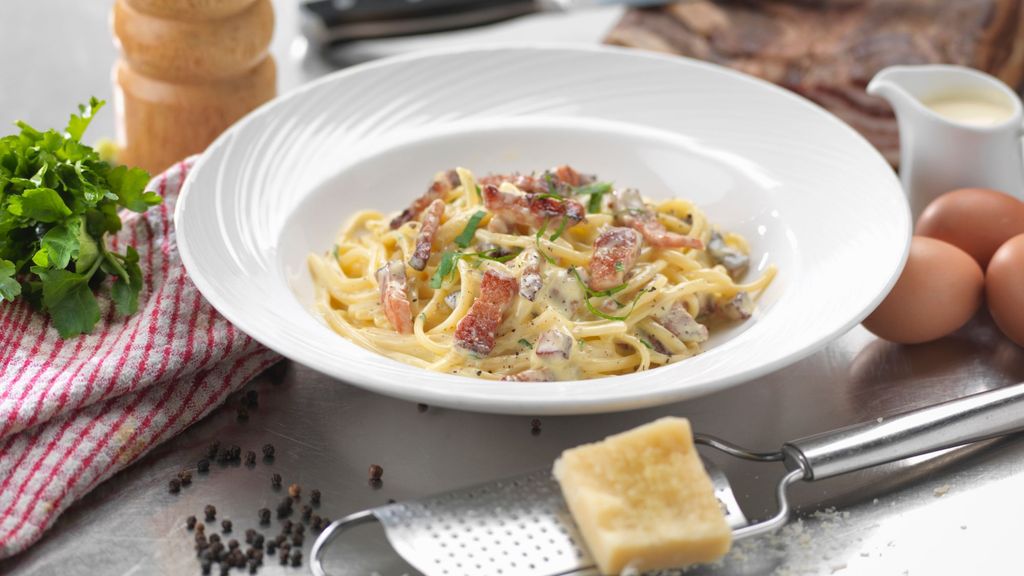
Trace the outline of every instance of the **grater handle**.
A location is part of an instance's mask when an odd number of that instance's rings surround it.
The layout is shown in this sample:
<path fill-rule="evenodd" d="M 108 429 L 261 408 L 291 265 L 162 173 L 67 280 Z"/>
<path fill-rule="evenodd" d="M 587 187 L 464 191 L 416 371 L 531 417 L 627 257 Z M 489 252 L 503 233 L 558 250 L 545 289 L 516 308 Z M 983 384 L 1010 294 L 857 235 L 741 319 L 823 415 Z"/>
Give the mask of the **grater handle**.
<path fill-rule="evenodd" d="M 788 469 L 803 469 L 805 480 L 818 480 L 906 458 L 1009 434 L 1024 429 L 1024 382 L 983 392 L 913 411 L 882 419 L 862 423 L 788 442 L 782 447 Z"/>
<path fill-rule="evenodd" d="M 350 515 L 333 522 L 320 533 L 313 545 L 310 554 L 310 567 L 314 576 L 328 576 L 322 565 L 322 552 L 325 546 L 331 542 L 346 529 L 358 525 L 377 520 L 373 510 L 364 510 Z"/>

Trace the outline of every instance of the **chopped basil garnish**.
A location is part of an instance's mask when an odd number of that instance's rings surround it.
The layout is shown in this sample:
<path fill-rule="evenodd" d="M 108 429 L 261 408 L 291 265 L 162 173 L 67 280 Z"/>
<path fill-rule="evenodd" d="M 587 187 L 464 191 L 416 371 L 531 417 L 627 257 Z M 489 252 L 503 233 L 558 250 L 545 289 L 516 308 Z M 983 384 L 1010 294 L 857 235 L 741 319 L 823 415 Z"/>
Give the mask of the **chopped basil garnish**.
<path fill-rule="evenodd" d="M 649 341 L 642 337 L 638 337 L 639 341 L 646 347 L 649 349 L 653 350 L 654 348 L 653 346 Z"/>
<path fill-rule="evenodd" d="M 481 221 L 486 215 L 486 211 L 478 211 L 472 215 L 464 229 L 454 240 L 455 244 L 462 248 L 467 248 L 472 241 L 476 231 L 479 226 Z"/>
<path fill-rule="evenodd" d="M 578 187 L 573 192 L 574 195 L 589 195 L 589 199 L 587 208 L 589 213 L 597 213 L 601 211 L 601 207 L 603 196 L 612 191 L 612 184 L 605 182 L 593 183 Z"/>
<path fill-rule="evenodd" d="M 645 293 L 654 289 L 641 289 L 634 298 L 629 310 L 625 315 L 619 316 L 610 315 L 602 311 L 593 305 L 590 300 L 595 297 L 606 297 L 622 291 L 629 285 L 625 283 L 607 290 L 597 291 L 590 289 L 583 281 L 575 267 L 571 267 L 569 271 L 576 279 L 585 292 L 584 302 L 587 308 L 593 315 L 607 320 L 616 321 L 624 321 L 629 317 L 636 305 L 640 297 Z"/>
<path fill-rule="evenodd" d="M 518 339 L 518 343 L 529 349 L 533 348 L 532 344 L 527 340 L 524 338 Z"/>
<path fill-rule="evenodd" d="M 556 264 L 556 260 L 544 251 L 541 247 L 540 241 L 547 229 L 548 221 L 545 221 L 535 234 L 535 243 L 538 253 L 540 253 L 549 264 Z"/>
<path fill-rule="evenodd" d="M 441 255 L 441 260 L 430 281 L 430 287 L 434 289 L 438 289 L 442 286 L 444 279 L 450 276 L 454 276 L 457 262 L 464 255 L 460 252 L 446 251 Z"/>
<path fill-rule="evenodd" d="M 559 226 L 549 239 L 552 242 L 556 240 L 562 235 L 566 228 L 569 220 L 568 216 L 563 215 L 562 219 Z"/>
<path fill-rule="evenodd" d="M 481 201 L 482 199 L 482 190 L 479 184 L 475 184 L 475 191 L 477 196 Z"/>

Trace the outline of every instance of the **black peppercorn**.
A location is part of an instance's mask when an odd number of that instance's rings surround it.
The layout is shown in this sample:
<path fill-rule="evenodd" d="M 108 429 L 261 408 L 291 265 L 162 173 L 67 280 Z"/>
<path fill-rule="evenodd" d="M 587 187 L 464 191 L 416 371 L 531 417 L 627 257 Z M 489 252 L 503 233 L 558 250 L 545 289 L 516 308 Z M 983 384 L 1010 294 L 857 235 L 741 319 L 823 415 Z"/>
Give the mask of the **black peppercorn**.
<path fill-rule="evenodd" d="M 254 407 L 258 406 L 258 391 L 251 389 L 245 392 L 244 399 L 244 403 L 249 406 Z"/>
<path fill-rule="evenodd" d="M 300 547 L 303 545 L 304 538 L 303 534 L 299 533 L 294 533 L 291 539 L 293 546 Z"/>
<path fill-rule="evenodd" d="M 203 559 L 201 562 L 201 570 L 203 575 L 208 575 L 211 573 L 212 563 L 211 559 Z"/>
<path fill-rule="evenodd" d="M 219 450 L 216 457 L 217 462 L 222 463 L 230 462 L 232 459 L 232 454 L 230 448 L 224 447 Z"/>
<path fill-rule="evenodd" d="M 196 527 L 197 520 L 195 516 L 188 516 L 186 519 L 186 526 L 188 530 L 192 530 Z"/>
<path fill-rule="evenodd" d="M 275 554 L 277 548 L 277 544 L 275 540 L 271 540 L 266 543 L 266 553 L 270 555 Z"/>
<path fill-rule="evenodd" d="M 278 517 L 285 517 L 291 514 L 292 510 L 292 500 L 289 498 L 285 498 L 277 507 L 277 513 Z"/>
<path fill-rule="evenodd" d="M 197 532 L 194 537 L 194 540 L 197 545 L 201 544 L 205 545 L 203 547 L 209 544 L 205 535 Z"/>
<path fill-rule="evenodd" d="M 225 533 L 230 533 L 232 530 L 232 524 L 231 520 L 227 519 L 225 519 L 221 521 L 222 531 Z"/>
<path fill-rule="evenodd" d="M 258 564 L 256 560 L 254 559 L 250 559 L 248 563 L 248 569 L 250 574 L 256 574 L 258 569 Z"/>
<path fill-rule="evenodd" d="M 305 531 L 305 527 L 303 524 L 297 523 L 293 526 L 292 530 L 292 534 L 303 534 Z"/>
<path fill-rule="evenodd" d="M 230 550 L 234 550 L 238 548 L 239 547 L 239 543 L 236 539 L 232 539 L 228 541 L 228 547 Z"/>
<path fill-rule="evenodd" d="M 265 508 L 261 508 L 258 512 L 259 522 L 262 525 L 266 525 L 270 523 L 270 519 L 271 513 L 269 509 Z"/>
<path fill-rule="evenodd" d="M 297 484 L 293 483 L 288 487 L 288 493 L 290 497 L 296 499 L 300 498 L 301 490 L 301 486 Z"/>
<path fill-rule="evenodd" d="M 273 473 L 271 477 L 271 484 L 274 489 L 279 489 L 282 484 L 282 479 L 281 475 L 277 473 Z"/>
<path fill-rule="evenodd" d="M 418 412 L 423 413 L 427 411 L 429 407 L 427 404 L 419 403 L 418 405 L 417 403 L 417 408 Z"/>
<path fill-rule="evenodd" d="M 268 443 L 263 446 L 262 449 L 263 457 L 266 459 L 273 459 L 275 455 L 275 448 L 272 444 Z"/>
<path fill-rule="evenodd" d="M 288 564 L 288 559 L 289 561 L 288 555 L 282 546 L 282 550 L 281 553 L 279 557 L 279 561 L 280 565 L 285 566 L 289 565 Z"/>
<path fill-rule="evenodd" d="M 311 519 L 311 525 L 314 530 L 318 532 L 322 530 L 322 518 L 318 515 L 313 515 Z"/>
<path fill-rule="evenodd" d="M 211 521 L 215 520 L 216 516 L 216 510 L 215 506 L 209 504 L 204 507 L 205 521 Z"/>
<path fill-rule="evenodd" d="M 251 450 L 246 452 L 245 459 L 245 464 L 248 466 L 254 466 L 256 463 L 256 453 Z"/>
<path fill-rule="evenodd" d="M 206 458 L 199 460 L 197 464 L 197 468 L 198 472 L 203 473 L 208 473 L 210 466 L 210 461 Z"/>
<path fill-rule="evenodd" d="M 301 512 L 301 516 L 302 520 L 308 522 L 312 515 L 312 507 L 308 505 L 303 505 Z"/>
<path fill-rule="evenodd" d="M 368 472 L 370 480 L 381 480 L 384 470 L 379 464 L 373 464 L 369 466 Z"/>
<path fill-rule="evenodd" d="M 297 567 L 301 566 L 302 560 L 302 554 L 301 550 L 292 550 L 291 557 L 291 564 L 293 567 Z"/>
<path fill-rule="evenodd" d="M 252 545 L 257 549 L 262 549 L 264 545 L 265 537 L 261 534 L 257 534 L 254 539 Z"/>
<path fill-rule="evenodd" d="M 535 418 L 531 420 L 531 428 L 534 429 L 540 429 L 541 427 L 541 423 L 540 419 L 536 418 Z"/>
<path fill-rule="evenodd" d="M 248 420 L 249 416 L 248 410 L 246 406 L 242 405 L 237 408 L 236 416 L 238 420 L 243 421 Z"/>
<path fill-rule="evenodd" d="M 182 486 L 187 486 L 191 484 L 192 480 L 192 475 L 191 471 L 187 470 L 183 470 L 178 473 L 178 478 Z"/>
<path fill-rule="evenodd" d="M 216 457 L 220 449 L 220 445 L 219 441 L 215 441 L 209 445 L 207 451 L 207 458 L 212 459 Z"/>
<path fill-rule="evenodd" d="M 245 541 L 247 544 L 251 544 L 255 537 L 256 533 L 256 531 L 252 529 L 247 529 L 245 532 Z"/>
<path fill-rule="evenodd" d="M 221 536 L 215 533 L 216 534 L 212 534 L 209 538 L 210 543 L 213 544 L 220 543 L 221 541 Z"/>
<path fill-rule="evenodd" d="M 241 448 L 237 445 L 232 445 L 230 449 L 231 459 L 236 461 L 241 459 Z"/>
<path fill-rule="evenodd" d="M 211 541 L 210 548 L 210 552 L 213 558 L 220 558 L 224 552 L 225 548 L 224 544 L 220 540 L 214 541 L 216 542 Z"/>
<path fill-rule="evenodd" d="M 199 534 L 200 534 L 204 533 L 205 529 L 205 525 L 201 523 L 198 523 L 195 527 L 195 531 Z"/>
<path fill-rule="evenodd" d="M 173 494 L 176 494 L 180 492 L 181 484 L 180 480 L 176 478 L 172 478 L 168 483 L 168 491 Z"/>
<path fill-rule="evenodd" d="M 310 503 L 315 506 L 319 505 L 321 501 L 321 491 L 318 489 L 313 489 L 310 493 Z"/>

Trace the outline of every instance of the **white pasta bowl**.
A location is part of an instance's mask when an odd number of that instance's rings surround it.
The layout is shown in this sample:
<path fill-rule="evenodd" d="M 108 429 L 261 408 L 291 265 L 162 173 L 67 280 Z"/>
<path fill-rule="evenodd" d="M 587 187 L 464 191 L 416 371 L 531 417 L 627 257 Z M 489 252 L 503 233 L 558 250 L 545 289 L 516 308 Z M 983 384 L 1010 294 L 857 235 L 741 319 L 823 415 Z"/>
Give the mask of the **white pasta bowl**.
<path fill-rule="evenodd" d="M 192 280 L 216 309 L 246 333 L 287 357 L 349 383 L 385 394 L 434 405 L 501 413 L 562 414 L 624 410 L 681 400 L 747 381 L 803 358 L 856 325 L 878 304 L 896 280 L 907 253 L 911 229 L 909 211 L 896 176 L 880 155 L 846 124 L 806 100 L 754 78 L 701 62 L 613 48 L 575 48 L 531 45 L 437 51 L 386 60 L 338 72 L 267 104 L 228 130 L 201 156 L 182 192 L 175 215 L 180 252 Z M 714 335 L 703 353 L 675 364 L 641 373 L 572 382 L 494 382 L 426 371 L 375 354 L 334 333 L 311 308 L 313 291 L 305 257 L 331 249 L 338 228 L 355 211 L 370 208 L 393 212 L 406 206 L 439 170 L 461 165 L 478 173 L 537 170 L 563 163 L 633 188 L 654 199 L 679 196 L 694 200 L 719 227 L 745 235 L 752 245 L 752 275 L 775 263 L 779 275 L 759 300 L 755 318 Z"/>

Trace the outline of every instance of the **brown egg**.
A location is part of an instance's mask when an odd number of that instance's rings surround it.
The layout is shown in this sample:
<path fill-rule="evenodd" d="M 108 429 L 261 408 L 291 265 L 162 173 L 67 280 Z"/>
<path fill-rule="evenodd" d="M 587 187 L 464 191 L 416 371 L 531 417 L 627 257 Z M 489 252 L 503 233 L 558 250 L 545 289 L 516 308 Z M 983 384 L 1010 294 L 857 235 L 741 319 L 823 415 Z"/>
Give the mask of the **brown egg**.
<path fill-rule="evenodd" d="M 1018 345 L 1024 346 L 1024 233 L 1010 239 L 1000 247 L 990 261 L 986 273 L 986 294 L 989 311 L 996 323 L 1005 335 Z"/>
<path fill-rule="evenodd" d="M 968 253 L 984 268 L 998 248 L 1010 238 L 1024 232 L 1024 202 L 1006 194 L 994 190 L 977 188 L 965 188 L 946 193 L 931 202 L 918 218 L 915 234 L 939 239 L 954 245 Z"/>
<path fill-rule="evenodd" d="M 867 329 L 884 339 L 905 344 L 922 343 L 940 338 L 962 327 L 974 314 L 981 304 L 984 280 L 983 272 L 975 260 L 964 251 L 948 243 L 922 236 L 913 236 L 906 266 L 893 289 L 876 309 L 863 323 Z"/>

